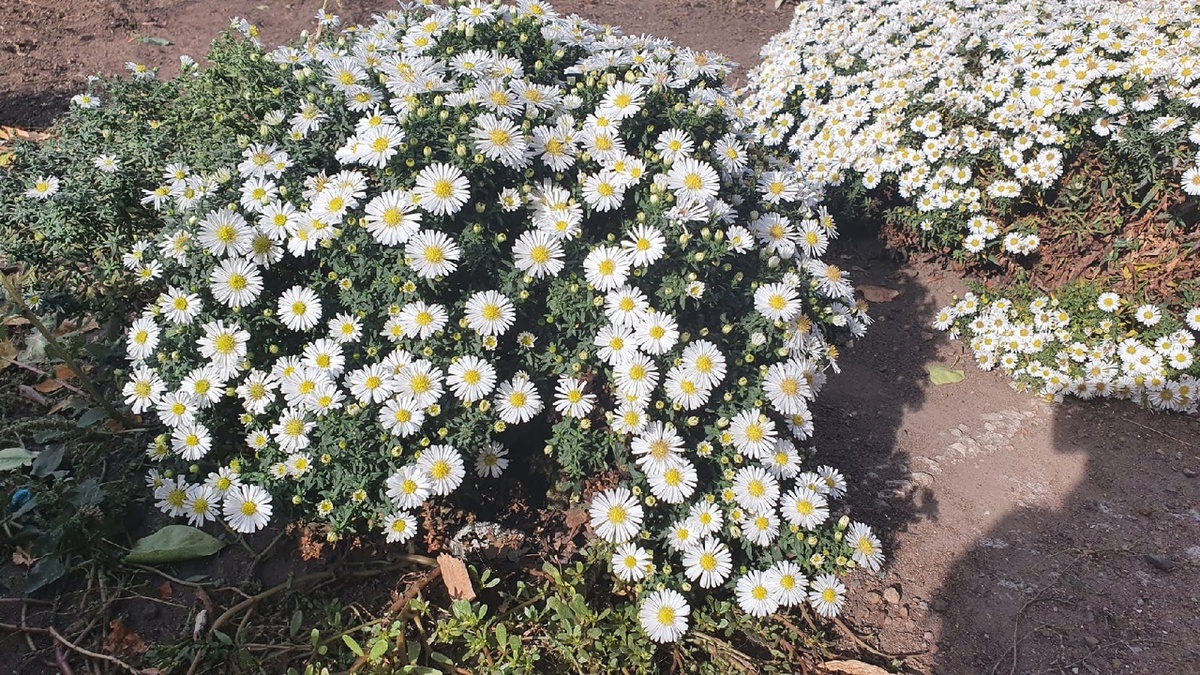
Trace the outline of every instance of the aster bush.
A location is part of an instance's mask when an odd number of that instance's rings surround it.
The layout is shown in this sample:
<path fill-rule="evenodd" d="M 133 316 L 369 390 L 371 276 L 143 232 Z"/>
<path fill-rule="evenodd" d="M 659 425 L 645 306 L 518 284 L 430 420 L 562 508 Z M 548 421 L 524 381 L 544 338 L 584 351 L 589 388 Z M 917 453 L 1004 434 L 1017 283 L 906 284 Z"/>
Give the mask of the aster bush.
<path fill-rule="evenodd" d="M 723 78 L 730 66 L 723 58 L 648 37 L 625 37 L 531 0 L 518 4 L 408 5 L 338 34 L 332 18 L 307 42 L 249 55 L 243 67 L 279 84 L 274 104 L 236 144 L 237 158 L 204 171 L 177 163 L 152 202 L 159 232 L 130 246 L 128 263 L 153 268 L 160 293 L 128 327 L 125 402 L 167 428 L 146 451 L 160 465 L 147 477 L 161 509 L 170 516 L 250 534 L 281 518 L 325 523 L 332 538 L 368 531 L 397 544 L 413 538 L 422 508 L 460 491 L 487 495 L 490 482 L 507 468 L 563 486 L 586 505 L 602 557 L 639 598 L 639 622 L 654 641 L 675 641 L 687 630 L 691 599 L 724 592 L 755 617 L 806 601 L 827 616 L 838 612 L 846 590 L 838 578 L 857 565 L 877 570 L 883 555 L 870 528 L 829 514 L 848 486 L 837 469 L 813 465 L 811 404 L 836 361 L 838 341 L 862 334 L 869 322 L 844 271 L 820 259 L 837 230 L 806 178 L 746 134 Z"/>
<path fill-rule="evenodd" d="M 861 0 L 845 3 L 807 3 L 798 7 L 792 25 L 763 48 L 764 62 L 751 74 L 742 116 L 764 143 L 788 148 L 803 179 L 827 185 L 829 200 L 850 212 L 886 221 L 888 238 L 903 246 L 927 246 L 960 262 L 989 292 L 944 309 L 936 324 L 969 338 L 981 366 L 1003 365 L 1023 384 L 1050 398 L 1068 392 L 1086 397 L 1117 394 L 1162 409 L 1195 410 L 1195 340 L 1184 325 L 1197 300 L 1195 256 L 1200 185 L 1200 58 L 1195 4 L 1174 2 L 1100 3 L 1085 0 L 997 3 L 934 1 Z M 1110 293 L 1118 294 L 1115 305 L 1095 304 Z"/>

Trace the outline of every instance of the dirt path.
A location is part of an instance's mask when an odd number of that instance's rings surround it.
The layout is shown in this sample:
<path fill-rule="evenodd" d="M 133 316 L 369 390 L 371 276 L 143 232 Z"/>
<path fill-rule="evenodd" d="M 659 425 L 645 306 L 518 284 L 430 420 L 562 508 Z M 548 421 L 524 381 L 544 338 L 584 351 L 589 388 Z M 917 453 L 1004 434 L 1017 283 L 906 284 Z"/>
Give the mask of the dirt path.
<path fill-rule="evenodd" d="M 916 661 L 938 673 L 1200 673 L 1200 421 L 1150 414 L 1127 404 L 1100 402 L 1049 405 L 1012 390 L 1003 374 L 978 372 L 961 346 L 929 331 L 930 318 L 962 285 L 954 275 L 929 267 L 893 263 L 874 240 L 847 243 L 843 253 L 856 281 L 899 290 L 894 301 L 874 304 L 875 327 L 843 360 L 843 373 L 832 380 L 820 401 L 817 422 L 821 455 L 850 476 L 855 516 L 875 525 L 886 539 L 892 562 L 879 580 L 860 577 L 846 619 L 861 632 L 875 635 L 882 651 L 921 654 Z M 117 72 L 130 60 L 173 69 L 181 52 L 200 57 L 209 41 L 236 15 L 257 22 L 268 45 L 286 40 L 307 26 L 321 2 L 135 0 L 0 0 L 0 124 L 44 127 L 93 71 Z M 557 2 L 555 8 L 626 28 L 669 37 L 689 47 L 720 50 L 743 64 L 753 64 L 765 39 L 787 26 L 789 13 L 760 2 L 750 5 L 662 0 L 578 2 Z M 966 369 L 966 381 L 938 388 L 930 384 L 924 367 L 933 362 Z M 387 2 L 347 0 L 328 4 L 348 21 L 363 21 Z M 138 36 L 164 38 L 173 44 L 163 47 L 138 41 Z"/>

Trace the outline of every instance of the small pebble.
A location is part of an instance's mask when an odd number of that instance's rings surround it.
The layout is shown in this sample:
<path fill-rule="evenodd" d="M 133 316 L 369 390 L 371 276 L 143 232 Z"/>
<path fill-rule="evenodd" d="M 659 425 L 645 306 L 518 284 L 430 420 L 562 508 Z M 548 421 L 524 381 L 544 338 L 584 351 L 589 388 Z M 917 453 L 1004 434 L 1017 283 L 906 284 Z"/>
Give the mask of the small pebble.
<path fill-rule="evenodd" d="M 889 605 L 899 605 L 901 599 L 901 595 L 896 585 L 886 588 L 883 594 L 883 598 Z"/>

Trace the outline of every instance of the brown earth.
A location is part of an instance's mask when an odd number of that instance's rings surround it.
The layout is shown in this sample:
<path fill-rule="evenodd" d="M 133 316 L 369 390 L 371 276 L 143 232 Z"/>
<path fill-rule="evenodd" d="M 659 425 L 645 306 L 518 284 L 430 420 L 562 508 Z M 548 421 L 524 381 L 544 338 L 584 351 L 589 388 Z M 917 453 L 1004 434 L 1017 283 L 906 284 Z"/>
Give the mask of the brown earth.
<path fill-rule="evenodd" d="M 953 274 L 927 265 L 898 263 L 876 241 L 858 238 L 844 243 L 840 252 L 857 281 L 900 291 L 893 301 L 873 305 L 876 326 L 842 358 L 842 374 L 833 378 L 819 402 L 817 425 L 822 459 L 842 468 L 851 482 L 851 512 L 880 530 L 891 558 L 879 577 L 857 576 L 844 618 L 873 648 L 892 655 L 909 654 L 913 668 L 936 673 L 1200 673 L 1200 420 L 1152 414 L 1126 403 L 1101 401 L 1048 404 L 1013 390 L 1002 373 L 977 371 L 961 345 L 929 330 L 930 317 L 963 286 Z M 201 57 L 210 40 L 236 15 L 260 25 L 265 44 L 286 41 L 308 26 L 321 3 L 229 0 L 118 0 L 0 0 L 0 125 L 44 128 L 94 71 L 120 72 L 127 60 L 161 66 L 172 74 L 180 53 Z M 632 31 L 667 36 L 686 46 L 723 52 L 750 66 L 768 37 L 786 27 L 790 13 L 759 2 L 737 5 L 718 0 L 571 1 L 555 7 Z M 360 0 L 333 1 L 329 9 L 357 23 L 390 3 Z M 938 387 L 931 385 L 924 367 L 934 362 L 966 370 L 965 382 Z M 17 648 L 21 643 L 10 633 L 0 637 L 0 653 Z M 164 38 L 172 44 L 159 47 L 138 38 Z"/>

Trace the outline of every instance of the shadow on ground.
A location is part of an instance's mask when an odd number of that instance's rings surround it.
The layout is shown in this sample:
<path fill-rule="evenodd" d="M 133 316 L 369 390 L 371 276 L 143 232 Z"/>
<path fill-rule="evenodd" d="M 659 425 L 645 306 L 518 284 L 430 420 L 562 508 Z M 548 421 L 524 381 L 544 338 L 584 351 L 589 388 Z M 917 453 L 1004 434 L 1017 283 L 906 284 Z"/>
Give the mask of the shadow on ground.
<path fill-rule="evenodd" d="M 1070 402 L 1053 407 L 1052 456 L 1045 457 L 1047 472 L 1060 463 L 1082 464 L 1080 479 L 1069 493 L 1039 492 L 1037 477 L 1026 472 L 999 472 L 993 480 L 1020 495 L 1014 507 L 953 565 L 934 601 L 944 607 L 936 671 L 949 673 L 1200 673 L 1200 483 L 1196 473 L 1200 468 L 1200 422 L 1180 416 L 1155 415 L 1126 402 Z"/>
<path fill-rule="evenodd" d="M 879 241 L 865 236 L 843 241 L 834 253 L 836 263 L 848 267 L 855 285 L 860 289 L 865 285 L 897 293 L 891 301 L 870 303 L 869 314 L 875 322 L 861 341 L 845 350 L 840 362 L 841 373 L 832 375 L 814 406 L 817 461 L 833 465 L 846 474 L 850 488 L 847 500 L 853 519 L 871 524 L 889 552 L 895 549 L 897 536 L 914 520 L 937 519 L 937 503 L 931 494 L 912 481 L 912 468 L 899 439 L 908 433 L 902 427 L 905 416 L 925 405 L 926 365 L 935 355 L 921 335 L 931 337 L 927 319 L 937 312 L 934 302 L 916 270 L 896 264 Z"/>

